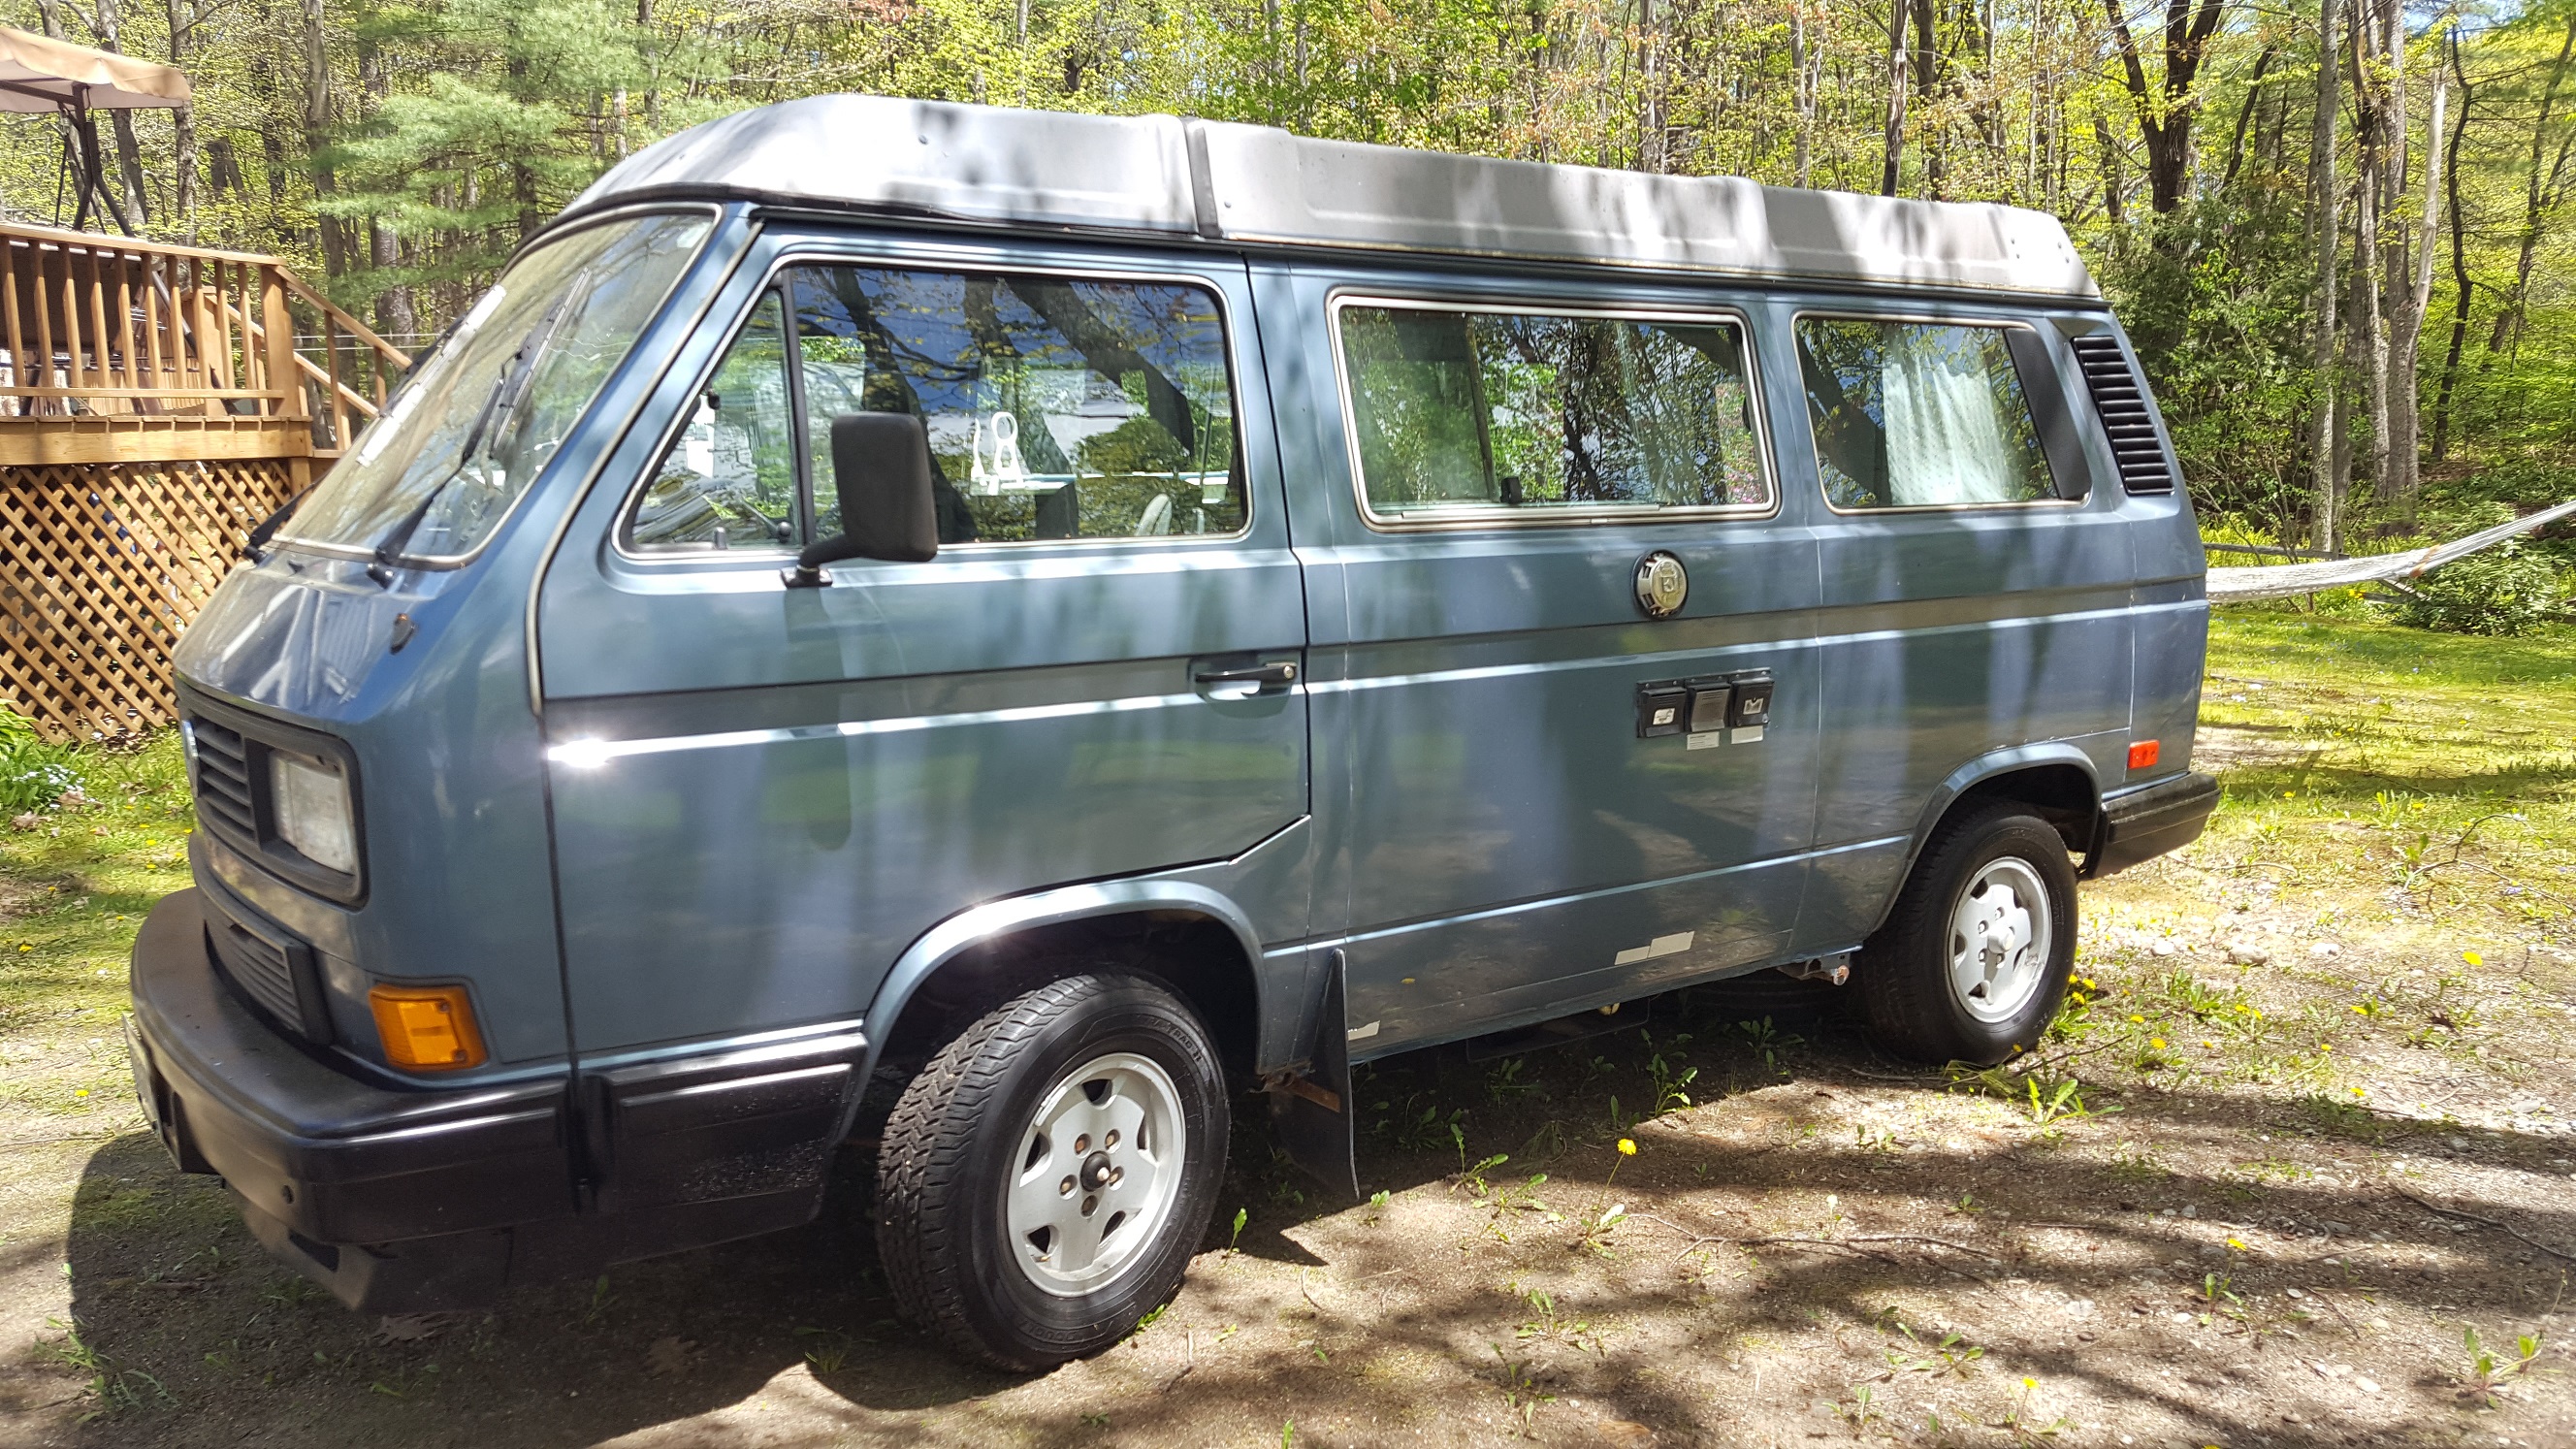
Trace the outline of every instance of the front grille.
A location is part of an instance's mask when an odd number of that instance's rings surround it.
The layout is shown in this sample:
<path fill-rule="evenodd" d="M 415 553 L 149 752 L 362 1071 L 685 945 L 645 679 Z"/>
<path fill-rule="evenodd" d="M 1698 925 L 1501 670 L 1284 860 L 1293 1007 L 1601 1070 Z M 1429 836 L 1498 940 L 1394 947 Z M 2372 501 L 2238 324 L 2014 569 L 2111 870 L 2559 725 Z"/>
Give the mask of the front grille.
<path fill-rule="evenodd" d="M 2115 338 L 2104 334 L 2071 339 L 2085 380 L 2109 438 L 2125 490 L 2131 494 L 2171 492 L 2175 479 L 2154 430 L 2143 386 L 2130 367 Z"/>
<path fill-rule="evenodd" d="M 327 1012 L 323 1009 L 309 946 L 233 920 L 225 906 L 215 902 L 206 924 L 214 953 L 225 975 L 241 992 L 288 1030 L 318 1042 L 328 1037 Z"/>
<path fill-rule="evenodd" d="M 199 716 L 189 722 L 197 760 L 197 802 L 201 820 L 238 843 L 256 850 L 256 833 L 248 746 L 238 732 Z"/>

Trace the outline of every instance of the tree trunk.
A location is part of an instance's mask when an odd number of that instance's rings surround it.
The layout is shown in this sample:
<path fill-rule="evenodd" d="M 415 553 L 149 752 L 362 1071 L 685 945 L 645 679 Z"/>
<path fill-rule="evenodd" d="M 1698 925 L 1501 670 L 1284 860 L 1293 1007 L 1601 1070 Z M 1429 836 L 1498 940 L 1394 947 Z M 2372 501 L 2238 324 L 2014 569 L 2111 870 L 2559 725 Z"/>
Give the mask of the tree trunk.
<path fill-rule="evenodd" d="M 2146 146 L 2152 210 L 2161 217 L 2179 209 L 2190 194 L 2193 122 L 2198 102 L 2195 82 L 2209 41 L 2224 19 L 2223 0 L 2201 0 L 2196 12 L 2190 0 L 2166 0 L 2161 79 L 2151 81 L 2120 0 L 2102 0 L 2122 68 L 2122 76 Z"/>
<path fill-rule="evenodd" d="M 150 207 L 140 149 L 131 111 L 120 109 L 111 112 L 111 130 L 114 137 L 118 178 L 128 214 L 137 225 L 149 224 Z M 121 18 L 114 0 L 96 0 L 93 28 L 100 49 L 122 54 Z"/>
<path fill-rule="evenodd" d="M 336 177 L 325 156 L 332 119 L 332 81 L 322 0 L 300 0 L 305 73 L 304 122 L 308 163 L 317 201 L 336 195 Z M 326 277 L 337 278 L 350 269 L 345 227 L 338 219 L 317 212 L 316 220 Z"/>
<path fill-rule="evenodd" d="M 1933 0 L 1910 0 L 1913 9 L 1910 47 L 1913 70 L 1909 93 L 1933 104 L 1940 92 L 1938 37 Z M 1942 199 L 1946 188 L 1946 150 L 1940 125 L 1940 112 L 1936 109 L 1927 117 L 1932 124 L 1924 130 L 1921 195 L 1931 199 Z"/>
<path fill-rule="evenodd" d="M 2447 144 L 2447 177 L 2451 263 L 2457 290 L 2449 342 L 2435 405 L 2430 454 L 2437 465 L 2446 459 L 2450 439 L 2451 407 L 2468 330 L 2473 299 L 2473 285 L 2465 253 L 2465 220 L 2460 192 L 2459 157 L 2473 99 L 2460 50 L 2456 27 L 2447 38 L 2448 61 L 2461 91 L 2460 113 Z"/>
<path fill-rule="evenodd" d="M 192 106 L 180 106 L 171 111 L 173 131 L 173 209 L 190 245 L 198 240 L 198 143 Z M 170 64 L 184 71 L 196 17 L 180 0 L 166 0 Z"/>
<path fill-rule="evenodd" d="M 2336 85 L 2341 69 L 2336 34 L 2337 0 L 2320 0 L 2319 46 L 2310 176 L 2311 208 L 2309 238 L 2316 264 L 2312 294 L 2312 384 L 2314 395 L 2310 431 L 2312 478 L 2312 546 L 2329 553 L 2337 550 L 2342 495 L 2335 459 L 2341 430 L 2337 424 L 2338 263 L 2340 240 L 2337 152 L 2340 111 Z"/>
<path fill-rule="evenodd" d="M 1807 189 L 1812 183 L 1812 150 L 1815 114 L 1815 90 L 1810 74 L 1811 59 L 1808 46 L 1806 0 L 1793 0 L 1790 37 L 1796 123 L 1793 145 L 1793 166 L 1796 186 Z"/>
<path fill-rule="evenodd" d="M 647 80 L 643 98 L 644 120 L 648 140 L 658 133 L 660 121 L 659 100 L 660 50 L 651 33 L 653 14 L 651 0 L 637 0 L 636 24 L 646 53 Z"/>
<path fill-rule="evenodd" d="M 2487 348 L 2490 357 L 2504 350 L 2509 337 L 2519 332 L 2551 187 L 2544 173 L 2548 133 L 2554 105 L 2572 53 L 2576 53 L 2576 17 L 2570 17 L 2562 47 L 2550 72 L 2534 124 L 2527 168 L 2525 206 L 2519 237 L 2519 248 L 2514 281 L 2497 316 Z"/>
<path fill-rule="evenodd" d="M 2447 96 L 2442 74 L 2436 70 L 2427 127 L 2426 171 L 2421 215 L 2412 273 L 2398 299 L 2400 305 L 2391 316 L 2389 349 L 2391 357 L 2390 473 L 2381 480 L 2379 500 L 2393 505 L 2411 522 L 2420 492 L 2420 397 L 2419 370 L 2421 335 L 2433 285 L 2433 258 L 2440 239 L 2443 157 L 2440 143 Z"/>
<path fill-rule="evenodd" d="M 2093 119 L 2093 127 L 2099 151 L 2107 217 L 2115 226 L 2125 222 L 2124 194 L 2125 182 L 2122 163 L 2122 154 L 2116 139 L 2103 118 L 2097 114 Z"/>
<path fill-rule="evenodd" d="M 409 284 L 381 285 L 374 303 L 375 325 L 380 334 L 408 336 L 418 331 L 415 297 Z M 391 66 L 381 47 L 371 40 L 362 41 L 359 72 L 370 117 L 380 112 L 391 91 Z M 390 271 L 401 266 L 401 238 L 378 216 L 369 216 L 366 227 L 367 264 L 372 271 Z"/>
<path fill-rule="evenodd" d="M 2265 75 L 2277 54 L 2277 48 L 2267 45 L 2259 55 L 2249 82 L 2246 97 L 2235 126 L 2227 166 L 2221 185 L 2222 190 L 2232 187 L 2244 159 L 2249 126 L 2264 95 L 2263 82 Z"/>
<path fill-rule="evenodd" d="M 1907 74 L 1906 31 L 1910 0 L 1890 0 L 1889 38 L 1886 64 L 1888 84 L 1880 194 L 1891 197 L 1899 194 L 1907 97 Z"/>
<path fill-rule="evenodd" d="M 2356 163 L 2355 272 L 2352 284 L 2354 347 L 2363 370 L 2361 381 L 2370 430 L 2368 471 L 2377 497 L 2388 485 L 2390 437 L 2390 360 L 2381 281 L 2385 251 L 2381 224 L 2387 168 L 2384 160 L 2394 132 L 2402 129 L 2402 118 L 2392 125 L 2391 112 L 2377 93 L 2380 55 L 2374 36 L 2379 21 L 2371 0 L 2357 0 L 2350 19 L 2356 107 Z"/>
<path fill-rule="evenodd" d="M 1638 0 L 1640 38 L 1638 62 L 1641 88 L 1641 113 L 1639 125 L 1639 169 L 1658 174 L 1668 170 L 1662 109 L 1660 20 L 1653 0 Z"/>

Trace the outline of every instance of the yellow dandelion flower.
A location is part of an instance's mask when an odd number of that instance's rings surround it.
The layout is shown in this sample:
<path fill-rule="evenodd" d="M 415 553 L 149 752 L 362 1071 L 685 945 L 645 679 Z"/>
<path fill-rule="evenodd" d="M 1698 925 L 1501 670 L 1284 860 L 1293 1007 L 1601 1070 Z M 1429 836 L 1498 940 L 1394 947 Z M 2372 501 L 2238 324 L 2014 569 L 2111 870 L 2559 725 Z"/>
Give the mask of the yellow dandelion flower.
<path fill-rule="evenodd" d="M 2232 1236 L 2227 1239 L 2228 1246 L 2240 1251 L 2248 1250 L 2248 1245 L 2240 1239 Z"/>
<path fill-rule="evenodd" d="M 2136 1024 L 2144 1024 L 2145 1020 L 2142 1015 L 2132 1014 L 2128 1017 L 2129 1022 Z"/>
<path fill-rule="evenodd" d="M 2483 964 L 2482 954 L 2474 950 L 2463 950 L 2462 959 L 2471 966 L 2479 966 Z"/>
<path fill-rule="evenodd" d="M 2033 1378 L 2025 1377 L 2022 1381 L 2025 1389 L 2036 1389 L 2036 1380 Z"/>
<path fill-rule="evenodd" d="M 2357 1098 L 2367 1096 L 2366 1090 L 2357 1086 L 2349 1089 Z"/>
<path fill-rule="evenodd" d="M 1621 1138 L 1617 1144 L 1617 1150 L 1623 1156 L 1635 1156 L 1638 1150 L 1637 1145 L 1633 1139 Z"/>
<path fill-rule="evenodd" d="M 2163 1038 L 2159 1037 L 2152 1037 L 2150 1040 L 2150 1045 L 2152 1049 L 2161 1050 L 2166 1048 L 2167 1044 Z"/>

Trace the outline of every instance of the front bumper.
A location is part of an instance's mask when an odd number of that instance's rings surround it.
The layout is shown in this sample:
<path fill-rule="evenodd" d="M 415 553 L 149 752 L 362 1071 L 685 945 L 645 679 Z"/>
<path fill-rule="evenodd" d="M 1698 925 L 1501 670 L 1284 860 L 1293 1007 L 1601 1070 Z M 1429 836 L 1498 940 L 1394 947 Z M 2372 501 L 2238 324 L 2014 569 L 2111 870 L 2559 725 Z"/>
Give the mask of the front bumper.
<path fill-rule="evenodd" d="M 261 1243 L 355 1308 L 386 1313 L 480 1307 L 509 1284 L 586 1272 L 620 1261 L 727 1240 L 807 1221 L 819 1205 L 825 1166 L 853 1107 L 859 1036 L 853 1030 L 584 1076 L 577 1094 L 566 1075 L 493 1085 L 397 1089 L 357 1080 L 271 1026 L 217 977 L 209 958 L 203 900 L 191 889 L 160 901 L 139 932 L 130 969 L 135 1010 L 126 1027 L 139 1097 L 155 1131 L 183 1171 L 222 1175 Z"/>
<path fill-rule="evenodd" d="M 2108 875 L 2190 844 L 2200 836 L 2221 795 L 2215 777 L 2199 773 L 2187 773 L 2105 798 L 2098 846 L 2088 857 L 2082 874 L 2088 879 Z"/>

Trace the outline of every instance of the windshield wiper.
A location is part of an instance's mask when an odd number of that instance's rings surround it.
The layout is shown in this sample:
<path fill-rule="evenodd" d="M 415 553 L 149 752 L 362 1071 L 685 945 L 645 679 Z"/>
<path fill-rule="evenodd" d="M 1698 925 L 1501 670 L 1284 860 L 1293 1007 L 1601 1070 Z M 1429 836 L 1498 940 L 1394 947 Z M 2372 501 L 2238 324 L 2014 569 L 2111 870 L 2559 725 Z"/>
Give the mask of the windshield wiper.
<path fill-rule="evenodd" d="M 459 451 L 455 465 L 437 484 L 433 485 L 376 548 L 366 573 L 382 587 L 390 587 L 395 563 L 436 502 L 457 479 L 463 476 L 484 448 L 486 436 L 496 438 L 510 426 L 506 420 L 495 426 L 496 417 L 515 413 L 540 358 L 573 299 L 569 296 L 558 300 L 523 339 L 478 412 Z"/>

